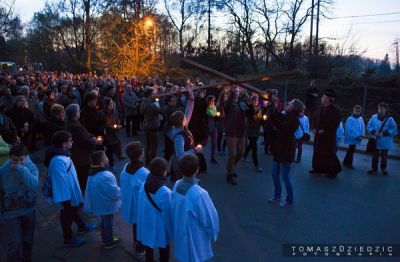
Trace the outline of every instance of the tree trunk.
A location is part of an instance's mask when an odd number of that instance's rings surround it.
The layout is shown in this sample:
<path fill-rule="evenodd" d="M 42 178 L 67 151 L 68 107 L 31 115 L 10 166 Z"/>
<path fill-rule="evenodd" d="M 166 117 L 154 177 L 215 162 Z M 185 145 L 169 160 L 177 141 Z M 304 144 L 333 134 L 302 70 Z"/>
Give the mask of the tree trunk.
<path fill-rule="evenodd" d="M 255 60 L 254 51 L 253 45 L 250 38 L 249 37 L 245 37 L 247 38 L 247 44 L 249 51 L 251 62 L 251 63 L 253 70 L 254 73 L 258 73 L 258 68 Z"/>
<path fill-rule="evenodd" d="M 90 72 L 91 70 L 91 28 L 90 9 L 90 0 L 86 0 L 85 2 L 84 0 L 85 10 L 86 19 L 85 24 L 85 43 L 86 55 L 85 64 L 86 70 Z"/>
<path fill-rule="evenodd" d="M 208 0 L 208 31 L 207 46 L 208 44 L 207 48 L 209 54 L 211 51 L 211 0 Z"/>

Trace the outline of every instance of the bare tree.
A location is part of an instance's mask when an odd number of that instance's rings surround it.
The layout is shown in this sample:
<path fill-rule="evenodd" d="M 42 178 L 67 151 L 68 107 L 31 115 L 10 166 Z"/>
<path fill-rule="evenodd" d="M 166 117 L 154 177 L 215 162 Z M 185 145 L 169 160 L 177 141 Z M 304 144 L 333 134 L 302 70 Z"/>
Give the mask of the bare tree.
<path fill-rule="evenodd" d="M 256 4 L 254 0 L 225 0 L 224 4 L 227 10 L 232 17 L 233 18 L 233 22 L 238 31 L 237 33 L 239 37 L 243 39 L 245 49 L 247 49 L 249 55 L 252 68 L 254 73 L 258 73 L 258 69 L 255 57 L 254 49 L 256 29 L 255 24 L 255 4 Z"/>
<path fill-rule="evenodd" d="M 291 69 L 296 66 L 294 48 L 295 50 L 295 42 L 305 23 L 310 15 L 311 7 L 305 8 L 305 0 L 292 0 L 289 4 L 288 9 L 284 11 L 288 20 L 287 25 L 289 40 L 288 39 L 289 49 L 288 68 Z"/>
<path fill-rule="evenodd" d="M 257 8 L 257 12 L 262 17 L 257 22 L 259 29 L 262 33 L 263 41 L 259 41 L 261 46 L 265 49 L 265 66 L 267 70 L 269 66 L 269 62 L 272 56 L 280 64 L 281 58 L 278 53 L 277 46 L 280 37 L 285 29 L 281 27 L 280 23 L 281 23 L 283 11 L 283 2 L 279 0 L 268 1 L 266 0 L 261 0 L 260 6 Z"/>
<path fill-rule="evenodd" d="M 188 24 L 189 24 L 190 19 L 203 14 L 201 11 L 201 2 L 194 0 L 164 0 L 164 6 L 166 10 L 167 14 L 178 33 L 179 37 L 179 51 L 181 56 L 184 56 L 184 36 L 185 30 L 189 28 Z M 178 10 L 177 12 L 174 10 Z"/>

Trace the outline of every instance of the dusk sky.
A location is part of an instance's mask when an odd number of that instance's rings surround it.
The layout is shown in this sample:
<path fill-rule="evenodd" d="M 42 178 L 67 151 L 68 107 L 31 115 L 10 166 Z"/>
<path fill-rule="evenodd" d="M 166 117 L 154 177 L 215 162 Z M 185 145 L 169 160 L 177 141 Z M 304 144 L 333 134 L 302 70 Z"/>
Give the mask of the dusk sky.
<path fill-rule="evenodd" d="M 351 28 L 351 35 L 349 41 L 357 40 L 360 49 L 366 49 L 365 56 L 382 59 L 387 52 L 393 62 L 395 53 L 392 45 L 395 39 L 400 36 L 400 0 L 335 0 L 335 4 L 331 14 L 332 17 L 361 16 L 365 17 L 333 19 L 335 20 L 322 19 L 320 26 L 320 37 L 334 38 L 338 41 L 343 41 Z M 33 16 L 34 12 L 40 11 L 45 6 L 45 0 L 15 0 L 15 9 L 24 23 L 29 22 Z M 308 25 L 304 29 L 303 34 L 305 37 L 309 35 Z M 372 16 L 364 16 L 364 15 L 380 14 Z M 388 13 L 397 13 L 395 14 L 386 14 Z"/>

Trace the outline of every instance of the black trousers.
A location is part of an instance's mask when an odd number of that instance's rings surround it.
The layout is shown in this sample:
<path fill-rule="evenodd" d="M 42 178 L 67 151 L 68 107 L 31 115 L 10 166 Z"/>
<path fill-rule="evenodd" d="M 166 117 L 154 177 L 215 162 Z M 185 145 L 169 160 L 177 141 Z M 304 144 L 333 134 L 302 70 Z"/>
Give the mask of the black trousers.
<path fill-rule="evenodd" d="M 381 157 L 380 166 L 381 170 L 386 170 L 387 166 L 388 153 L 388 149 L 377 149 L 373 155 L 372 158 L 372 169 L 374 170 L 378 170 L 379 157 L 380 159 Z"/>
<path fill-rule="evenodd" d="M 90 173 L 90 168 L 91 170 L 90 164 L 86 164 L 88 165 L 80 166 L 75 166 L 78 177 L 78 179 L 80 187 L 82 193 L 85 192 L 86 188 L 87 180 Z"/>
<path fill-rule="evenodd" d="M 158 131 L 147 131 L 145 130 L 146 143 L 145 154 L 145 162 L 146 166 L 149 166 L 150 163 L 156 156 L 157 149 L 158 145 Z"/>
<path fill-rule="evenodd" d="M 169 246 L 168 244 L 166 248 L 159 248 L 160 259 L 158 260 L 161 262 L 168 262 L 169 260 Z M 145 248 L 146 252 L 146 262 L 154 262 L 154 250 L 151 248 L 146 246 Z"/>
<path fill-rule="evenodd" d="M 169 160 L 173 154 L 174 149 L 174 145 L 172 141 L 168 135 L 164 134 L 164 151 L 165 149 L 164 157 L 168 162 Z"/>
<path fill-rule="evenodd" d="M 106 145 L 105 148 L 106 148 L 105 153 L 109 161 L 109 163 L 110 167 L 114 167 L 114 153 L 117 153 L 117 144 L 112 144 L 114 145 Z"/>
<path fill-rule="evenodd" d="M 347 166 L 352 166 L 353 164 L 353 156 L 355 152 L 356 148 L 356 145 L 349 145 L 349 147 L 347 151 L 344 159 L 343 164 Z"/>
<path fill-rule="evenodd" d="M 79 206 L 71 206 L 71 205 L 70 201 L 66 201 L 61 203 L 63 205 L 63 209 L 60 209 L 60 221 L 64 239 L 66 241 L 71 240 L 73 236 L 73 233 L 71 227 L 74 221 L 77 225 L 79 229 L 83 229 L 85 227 L 85 223 L 84 222 L 80 216 L 79 211 Z"/>
<path fill-rule="evenodd" d="M 126 125 L 126 134 L 129 135 L 137 135 L 138 131 L 138 128 L 140 124 L 140 119 L 138 115 L 131 115 L 125 117 Z"/>
<path fill-rule="evenodd" d="M 226 149 L 226 139 L 224 137 L 223 132 L 218 132 L 217 141 L 217 151 L 220 152 L 221 152 L 221 151 Z M 222 141 L 223 138 L 223 143 Z"/>
<path fill-rule="evenodd" d="M 248 139 L 249 143 L 247 144 L 246 149 L 244 155 L 244 157 L 247 157 L 247 155 L 251 150 L 252 152 L 252 157 L 253 163 L 255 167 L 258 167 L 258 163 L 257 148 L 257 143 L 258 137 L 248 137 Z"/>
<path fill-rule="evenodd" d="M 297 154 L 296 161 L 300 162 L 302 157 L 302 139 L 300 138 L 301 139 L 296 139 L 295 143 L 297 150 Z"/>
<path fill-rule="evenodd" d="M 133 244 L 134 242 L 136 252 L 144 252 L 145 250 L 145 248 L 140 241 L 137 240 L 137 224 L 133 224 Z"/>

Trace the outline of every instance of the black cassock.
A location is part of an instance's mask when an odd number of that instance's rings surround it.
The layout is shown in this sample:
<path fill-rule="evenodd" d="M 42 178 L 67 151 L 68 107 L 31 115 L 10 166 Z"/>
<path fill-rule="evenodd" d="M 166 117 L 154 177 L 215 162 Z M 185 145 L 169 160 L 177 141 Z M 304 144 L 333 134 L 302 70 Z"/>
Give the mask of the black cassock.
<path fill-rule="evenodd" d="M 326 107 L 322 106 L 319 115 L 317 123 L 317 131 L 314 139 L 314 143 L 312 165 L 312 169 L 320 173 L 327 173 L 333 175 L 335 175 L 341 171 L 341 166 L 338 158 L 336 154 L 337 149 L 336 142 L 336 133 L 340 123 L 341 119 L 341 114 L 339 109 L 333 105 Z M 323 130 L 323 134 L 319 134 L 318 130 Z"/>

